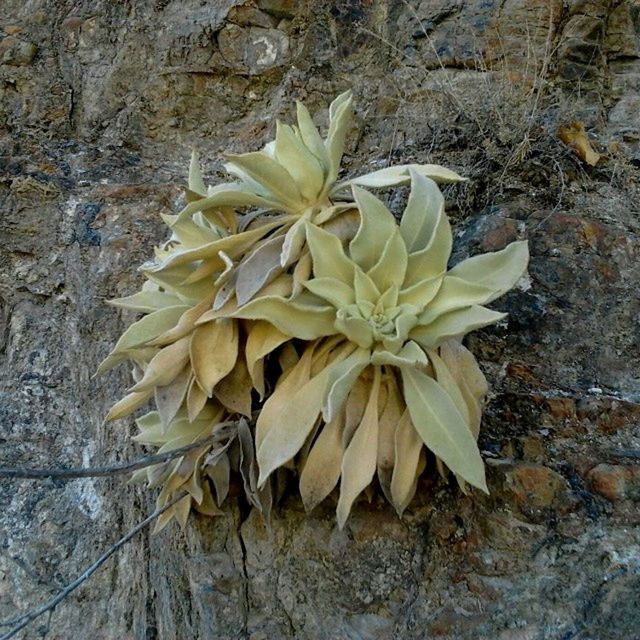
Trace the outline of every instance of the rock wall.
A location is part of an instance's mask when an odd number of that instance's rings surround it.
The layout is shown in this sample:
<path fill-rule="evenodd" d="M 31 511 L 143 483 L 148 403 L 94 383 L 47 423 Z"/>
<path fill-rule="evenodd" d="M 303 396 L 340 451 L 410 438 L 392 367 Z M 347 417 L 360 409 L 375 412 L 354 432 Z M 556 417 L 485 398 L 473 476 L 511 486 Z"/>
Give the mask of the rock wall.
<path fill-rule="evenodd" d="M 258 149 L 272 132 L 272 117 L 291 118 L 294 98 L 302 99 L 325 123 L 328 101 L 352 86 L 357 110 L 346 161 L 350 171 L 410 161 L 443 163 L 471 178 L 469 183 L 446 190 L 449 212 L 456 229 L 456 257 L 500 248 L 515 238 L 529 238 L 532 254 L 529 280 L 495 306 L 510 313 L 508 323 L 473 334 L 468 341 L 493 386 L 480 437 L 492 495 L 467 497 L 429 471 L 404 521 L 380 500 L 359 504 L 342 533 L 335 525 L 331 503 L 306 517 L 294 490 L 276 510 L 270 530 L 247 506 L 231 499 L 224 516 L 211 520 L 193 517 L 187 529 L 140 535 L 53 613 L 34 624 L 22 637 L 123 639 L 222 638 L 558 640 L 640 638 L 640 465 L 639 197 L 640 143 L 640 9 L 633 0 L 253 0 L 2 0 L 0 20 L 0 235 L 0 462 L 43 466 L 96 464 L 132 459 L 142 453 L 129 440 L 133 421 L 102 425 L 105 412 L 129 381 L 125 370 L 95 380 L 93 371 L 130 318 L 104 305 L 104 299 L 127 294 L 140 283 L 136 269 L 164 234 L 159 215 L 177 210 L 191 146 L 199 148 L 209 176 L 221 176 L 220 151 Z M 154 496 L 117 478 L 66 482 L 0 481 L 0 616 L 5 619 L 53 594 L 151 509 Z M 557 138 L 558 127 L 581 121 L 601 159 L 593 168 Z"/>

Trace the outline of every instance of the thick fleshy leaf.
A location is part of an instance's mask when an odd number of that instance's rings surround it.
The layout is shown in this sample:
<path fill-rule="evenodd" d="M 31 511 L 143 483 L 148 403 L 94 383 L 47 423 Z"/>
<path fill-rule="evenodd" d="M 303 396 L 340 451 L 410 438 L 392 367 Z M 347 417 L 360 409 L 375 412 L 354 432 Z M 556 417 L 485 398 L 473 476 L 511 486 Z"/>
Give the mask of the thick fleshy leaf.
<path fill-rule="evenodd" d="M 232 413 L 239 413 L 249 418 L 251 417 L 252 397 L 251 399 L 252 382 L 248 372 L 247 367 L 243 359 L 239 357 L 232 371 L 215 386 L 213 392 L 219 402 Z"/>
<path fill-rule="evenodd" d="M 158 310 L 183 305 L 183 301 L 178 297 L 172 294 L 155 290 L 144 290 L 130 296 L 106 301 L 110 305 L 135 311 L 145 313 L 151 313 Z"/>
<path fill-rule="evenodd" d="M 402 367 L 411 366 L 416 367 L 425 366 L 428 362 L 427 357 L 423 349 L 415 341 L 408 341 L 397 354 L 393 354 L 387 351 L 381 350 L 374 350 L 371 355 L 371 363 L 375 365 L 386 365 Z"/>
<path fill-rule="evenodd" d="M 450 225 L 447 216 L 443 213 L 438 220 L 429 243 L 425 248 L 410 254 L 407 267 L 407 274 L 404 286 L 409 287 L 419 282 L 443 275 L 446 270 L 452 247 L 452 237 Z"/>
<path fill-rule="evenodd" d="M 435 350 L 428 350 L 429 360 L 432 366 L 436 381 L 448 394 L 472 433 L 474 432 L 472 425 L 472 417 L 460 387 L 443 360 L 439 356 Z"/>
<path fill-rule="evenodd" d="M 341 241 L 336 235 L 312 224 L 307 224 L 306 229 L 308 246 L 312 256 L 314 278 L 334 278 L 349 286 L 353 285 L 354 264 L 345 254 Z"/>
<path fill-rule="evenodd" d="M 303 387 L 308 383 L 311 377 L 311 369 L 316 343 L 308 346 L 300 359 L 290 367 L 285 369 L 278 382 L 274 391 L 269 397 L 263 406 L 256 422 L 256 430 L 255 434 L 256 448 L 259 451 L 270 430 L 279 428 L 281 416 L 287 412 L 292 397 Z"/>
<path fill-rule="evenodd" d="M 361 492 L 370 484 L 376 471 L 379 418 L 378 413 L 378 398 L 380 390 L 380 369 L 376 367 L 374 371 L 374 378 L 370 388 L 368 401 L 361 421 L 344 453 L 342 464 L 340 494 L 337 510 L 337 518 L 339 529 L 343 528 L 351 509 L 352 504 Z"/>
<path fill-rule="evenodd" d="M 453 471 L 470 484 L 487 492 L 483 462 L 474 437 L 450 397 L 434 379 L 419 371 L 411 368 L 401 368 L 404 395 L 413 425 L 427 447 Z"/>
<path fill-rule="evenodd" d="M 344 411 L 340 411 L 334 420 L 326 424 L 321 430 L 310 451 L 300 477 L 300 492 L 305 509 L 308 513 L 327 497 L 336 486 L 340 477 L 342 460 L 344 449 L 342 440 L 344 425 Z"/>
<path fill-rule="evenodd" d="M 208 398 L 207 394 L 202 390 L 195 377 L 193 377 L 189 386 L 187 393 L 187 409 L 189 422 L 193 422 L 200 414 L 203 410 L 207 402 Z"/>
<path fill-rule="evenodd" d="M 382 389 L 387 391 L 384 406 L 379 407 L 380 414 L 379 423 L 377 463 L 377 472 L 378 480 L 385 496 L 391 501 L 391 494 L 390 490 L 395 456 L 395 436 L 402 414 L 405 409 L 404 402 L 397 385 L 394 376 L 390 376 Z"/>
<path fill-rule="evenodd" d="M 284 238 L 280 259 L 280 263 L 282 267 L 288 267 L 298 260 L 303 250 L 306 237 L 306 231 L 305 227 L 307 216 L 301 216 L 287 231 Z"/>
<path fill-rule="evenodd" d="M 394 234 L 397 228 L 395 218 L 380 200 L 365 190 L 355 186 L 352 193 L 361 213 L 361 222 L 360 227 L 356 235 L 349 245 L 349 251 L 352 260 L 365 271 L 371 269 L 378 261 L 382 255 L 387 242 Z"/>
<path fill-rule="evenodd" d="M 398 297 L 398 304 L 402 305 L 407 304 L 413 305 L 419 310 L 423 310 L 433 299 L 436 295 L 442 283 L 443 277 L 438 276 L 430 279 L 420 281 L 415 284 L 400 291 Z"/>
<path fill-rule="evenodd" d="M 323 419 L 327 422 L 333 421 L 342 408 L 347 397 L 356 381 L 369 363 L 370 359 L 370 352 L 365 349 L 357 349 L 345 359 L 337 366 L 332 369 L 332 374 L 328 382 L 328 391 L 323 408 Z"/>
<path fill-rule="evenodd" d="M 322 139 L 318 130 L 313 122 L 311 115 L 307 109 L 299 100 L 296 104 L 297 110 L 297 117 L 298 127 L 302 140 L 307 148 L 311 151 L 324 169 L 328 169 L 329 164 L 327 152 Z"/>
<path fill-rule="evenodd" d="M 257 456 L 260 474 L 259 479 L 260 487 L 273 471 L 293 458 L 303 446 L 318 418 L 326 391 L 327 382 L 332 368 L 328 367 L 306 383 L 293 394 L 287 398 L 286 409 L 276 416 L 272 415 L 273 411 L 266 412 L 267 405 L 281 392 L 278 388 L 264 406 L 258 419 L 258 423 L 268 420 L 277 420 L 276 424 L 267 427 L 265 435 L 257 451 Z M 282 398 L 278 398 L 278 403 L 282 402 Z"/>
<path fill-rule="evenodd" d="M 398 423 L 395 434 L 394 465 L 390 488 L 391 500 L 400 518 L 415 494 L 416 486 L 416 478 L 420 460 L 420 456 L 423 446 L 423 442 L 411 421 L 408 410 L 406 409 Z"/>
<path fill-rule="evenodd" d="M 280 257 L 284 240 L 283 235 L 267 240 L 258 245 L 238 266 L 235 286 L 236 298 L 239 306 L 243 305 L 253 298 L 262 288 L 265 284 L 272 280 L 281 272 Z"/>
<path fill-rule="evenodd" d="M 353 284 L 356 302 L 359 305 L 364 302 L 375 306 L 381 297 L 381 293 L 376 286 L 372 278 L 366 274 L 363 270 L 358 267 L 356 267 L 354 275 L 354 286 Z"/>
<path fill-rule="evenodd" d="M 451 340 L 440 345 L 440 355 L 460 389 L 467 405 L 471 421 L 470 425 L 473 434 L 477 438 L 479 432 L 482 414 L 482 406 L 488 390 L 488 385 L 485 377 L 472 353 L 457 341 Z"/>
<path fill-rule="evenodd" d="M 238 207 L 246 207 L 250 206 L 271 209 L 276 209 L 278 206 L 278 201 L 272 197 L 268 198 L 251 192 L 243 188 L 243 185 L 239 183 L 222 185 L 211 193 L 205 198 L 189 203 L 179 214 L 176 219 L 176 224 L 190 218 L 198 212 L 225 206 Z"/>
<path fill-rule="evenodd" d="M 149 342 L 149 346 L 164 346 L 190 334 L 193 330 L 197 321 L 201 318 L 203 314 L 211 305 L 212 295 L 210 294 L 193 307 L 184 312 L 175 326 L 161 334 Z"/>
<path fill-rule="evenodd" d="M 295 134 L 292 128 L 276 121 L 275 158 L 288 172 L 293 178 L 303 198 L 310 203 L 315 202 L 322 189 L 324 182 L 324 174 L 323 169 L 318 160 Z"/>
<path fill-rule="evenodd" d="M 340 164 L 344 150 L 344 145 L 347 132 L 350 125 L 352 109 L 352 95 L 350 90 L 338 96 L 331 104 L 329 109 L 330 117 L 330 123 L 325 144 L 328 160 L 327 183 L 330 184 L 336 180 L 339 172 Z"/>
<path fill-rule="evenodd" d="M 273 229 L 281 223 L 275 222 L 270 222 L 253 229 L 240 233 L 228 236 L 216 241 L 207 243 L 197 248 L 173 252 L 164 260 L 157 264 L 149 264 L 142 267 L 146 274 L 161 271 L 168 268 L 193 263 L 199 260 L 206 260 L 211 268 L 211 273 L 218 269 L 223 270 L 226 265 L 220 254 L 222 252 L 228 256 L 235 257 L 240 255 Z M 200 270 L 200 278 L 208 275 L 206 271 Z M 191 272 L 185 279 L 190 278 L 193 282 L 195 278 Z"/>
<path fill-rule="evenodd" d="M 367 273 L 375 283 L 379 291 L 383 292 L 394 286 L 399 290 L 405 281 L 408 258 L 407 249 L 399 231 L 397 229 L 388 240 L 378 261 Z"/>
<path fill-rule="evenodd" d="M 434 321 L 428 325 L 418 325 L 410 332 L 409 336 L 425 348 L 435 348 L 448 339 L 460 339 L 465 335 L 473 330 L 493 324 L 506 317 L 507 314 L 493 311 L 481 306 L 472 306 L 467 308 L 455 310 L 440 316 Z"/>
<path fill-rule="evenodd" d="M 181 305 L 161 309 L 147 315 L 140 320 L 134 323 L 125 331 L 116 344 L 110 355 L 98 366 L 97 373 L 102 373 L 128 358 L 127 351 L 145 344 L 175 325 L 183 313 L 188 310 L 188 306 Z"/>
<path fill-rule="evenodd" d="M 198 155 L 195 149 L 193 149 L 191 157 L 189 170 L 188 185 L 190 190 L 204 197 L 207 195 L 207 189 L 203 179 L 200 167 Z"/>
<path fill-rule="evenodd" d="M 212 396 L 214 386 L 230 373 L 235 365 L 238 354 L 238 332 L 237 323 L 230 319 L 220 319 L 198 326 L 190 339 L 190 356 L 194 374 L 198 383 L 208 396 Z"/>
<path fill-rule="evenodd" d="M 160 350 L 149 363 L 141 380 L 131 388 L 131 391 L 143 391 L 156 386 L 165 386 L 174 380 L 188 362 L 189 354 L 189 337 L 185 337 L 170 345 Z"/>
<path fill-rule="evenodd" d="M 248 371 L 254 387 L 259 392 L 261 399 L 264 395 L 264 370 L 263 359 L 270 353 L 289 339 L 289 336 L 281 332 L 266 321 L 256 321 L 251 324 L 245 347 L 245 354 Z"/>
<path fill-rule="evenodd" d="M 190 367 L 185 367 L 169 385 L 156 387 L 155 392 L 155 403 L 163 425 L 166 428 L 175 417 L 185 398 L 190 383 L 192 378 L 192 373 Z"/>
<path fill-rule="evenodd" d="M 353 288 L 334 278 L 329 277 L 315 278 L 304 282 L 304 287 L 316 296 L 326 301 L 336 308 L 347 306 L 355 302 L 354 292 Z"/>
<path fill-rule="evenodd" d="M 493 290 L 488 287 L 472 283 L 447 274 L 443 279 L 437 294 L 419 317 L 419 325 L 426 325 L 434 321 L 437 317 L 454 310 L 468 307 L 474 305 L 483 305 L 491 298 Z"/>
<path fill-rule="evenodd" d="M 414 171 L 418 174 L 430 178 L 436 182 L 445 184 L 465 181 L 466 179 L 453 171 L 439 165 L 429 165 L 410 164 L 408 165 L 400 165 L 384 168 L 346 181 L 336 186 L 332 191 L 334 193 L 344 189 L 349 186 L 354 184 L 364 187 L 377 188 L 381 188 L 404 185 L 410 183 L 410 170 Z"/>
<path fill-rule="evenodd" d="M 150 399 L 153 394 L 153 390 L 149 389 L 141 392 L 131 392 L 115 404 L 108 412 L 105 420 L 108 421 L 119 419 L 132 413 L 137 409 L 142 406 Z"/>
<path fill-rule="evenodd" d="M 527 241 L 520 241 L 509 244 L 504 250 L 496 252 L 478 255 L 467 259 L 457 265 L 448 274 L 475 284 L 489 288 L 494 292 L 484 303 L 490 302 L 510 290 L 525 272 L 527 268 L 529 258 L 528 245 Z"/>
<path fill-rule="evenodd" d="M 282 332 L 293 337 L 306 340 L 311 340 L 334 333 L 333 322 L 336 313 L 332 306 L 315 306 L 293 302 L 281 297 L 271 296 L 265 296 L 253 300 L 232 314 L 234 317 L 252 320 L 266 320 Z"/>
<path fill-rule="evenodd" d="M 275 160 L 260 151 L 238 155 L 232 154 L 225 154 L 225 159 L 231 164 L 239 168 L 251 178 L 260 184 L 289 210 L 295 213 L 299 210 L 303 203 L 301 194 L 291 174 Z"/>
<path fill-rule="evenodd" d="M 428 247 L 444 214 L 444 197 L 434 181 L 428 178 L 421 176 L 414 171 L 410 169 L 411 183 L 411 190 L 408 201 L 400 222 L 400 232 L 410 254 Z"/>

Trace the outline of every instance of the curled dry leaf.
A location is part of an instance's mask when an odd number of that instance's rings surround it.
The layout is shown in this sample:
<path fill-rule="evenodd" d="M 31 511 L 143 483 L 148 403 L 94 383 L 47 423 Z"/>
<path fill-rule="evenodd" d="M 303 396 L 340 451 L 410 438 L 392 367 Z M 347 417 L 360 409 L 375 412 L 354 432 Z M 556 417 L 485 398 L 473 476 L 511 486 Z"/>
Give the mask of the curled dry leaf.
<path fill-rule="evenodd" d="M 594 150 L 592 145 L 585 130 L 583 123 L 574 120 L 570 125 L 561 127 L 558 131 L 558 136 L 563 142 L 571 147 L 582 161 L 591 166 L 595 166 L 599 162 L 601 155 Z"/>

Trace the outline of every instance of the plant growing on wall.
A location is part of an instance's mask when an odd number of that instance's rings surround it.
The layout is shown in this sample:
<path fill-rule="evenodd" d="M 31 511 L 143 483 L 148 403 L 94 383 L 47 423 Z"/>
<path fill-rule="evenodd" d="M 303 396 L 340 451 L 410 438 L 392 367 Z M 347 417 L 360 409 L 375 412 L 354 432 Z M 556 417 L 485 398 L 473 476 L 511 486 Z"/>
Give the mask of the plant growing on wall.
<path fill-rule="evenodd" d="M 264 512 L 271 508 L 271 474 L 285 467 L 296 471 L 305 508 L 312 509 L 339 485 L 338 522 L 343 527 L 355 499 L 377 478 L 381 489 L 400 515 L 407 508 L 431 450 L 438 465 L 453 470 L 464 491 L 468 484 L 486 491 L 483 464 L 476 442 L 487 384 L 472 354 L 459 343 L 465 334 L 505 316 L 483 306 L 509 290 L 526 270 L 528 256 L 526 242 L 515 242 L 499 252 L 473 257 L 447 270 L 453 239 L 438 184 L 463 180 L 456 173 L 436 165 L 400 165 L 338 183 L 339 169 L 351 113 L 351 95 L 347 92 L 331 103 L 328 136 L 322 139 L 307 110 L 298 103 L 296 127 L 277 123 L 275 140 L 259 152 L 225 156 L 232 182 L 206 188 L 195 155 L 191 161 L 186 207 L 179 215 L 163 217 L 173 235 L 142 268 L 147 280 L 140 292 L 112 303 L 145 314 L 128 328 L 100 367 L 101 372 L 127 359 L 133 363 L 135 385 L 108 413 L 111 420 L 128 415 L 154 398 L 156 410 L 138 419 L 139 441 L 169 450 L 208 437 L 207 443 L 181 457 L 137 475 L 160 487 L 159 505 L 169 502 L 179 489 L 188 495 L 164 514 L 160 527 L 176 516 L 184 523 L 191 507 L 213 515 L 227 495 L 231 472 L 239 471 L 248 499 Z M 400 223 L 367 188 L 387 188 L 411 183 L 411 192 Z"/>

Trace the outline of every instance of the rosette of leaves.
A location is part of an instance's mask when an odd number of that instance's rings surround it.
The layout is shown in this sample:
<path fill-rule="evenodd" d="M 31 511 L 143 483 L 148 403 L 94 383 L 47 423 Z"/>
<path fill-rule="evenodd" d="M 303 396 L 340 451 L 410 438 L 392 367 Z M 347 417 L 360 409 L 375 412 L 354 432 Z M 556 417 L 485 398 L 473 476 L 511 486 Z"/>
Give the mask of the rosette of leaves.
<path fill-rule="evenodd" d="M 146 274 L 176 278 L 184 275 L 187 267 L 195 265 L 186 275 L 189 283 L 208 281 L 215 274 L 224 281 L 213 303 L 213 309 L 218 310 L 229 302 L 241 306 L 255 297 L 270 283 L 277 281 L 277 286 L 291 293 L 297 293 L 310 271 L 310 258 L 305 246 L 305 224 L 311 222 L 346 240 L 351 239 L 358 228 L 359 216 L 349 190 L 350 185 L 384 188 L 408 183 L 410 169 L 444 183 L 451 183 L 463 180 L 457 173 L 438 165 L 398 165 L 340 182 L 337 181 L 352 113 L 352 93 L 346 92 L 334 100 L 329 109 L 329 126 L 326 138 L 322 138 L 308 111 L 301 103 L 297 103 L 297 124 L 292 127 L 277 121 L 275 139 L 258 152 L 225 155 L 227 171 L 234 177 L 234 181 L 206 188 L 196 157 L 192 158 L 187 205 L 179 215 L 164 218 L 172 228 L 176 241 L 170 252 L 143 266 Z M 213 238 L 205 222 L 219 231 L 221 237 Z M 231 211 L 246 211 L 238 219 Z"/>
<path fill-rule="evenodd" d="M 358 231 L 346 246 L 336 236 L 311 223 L 306 223 L 306 238 L 312 258 L 313 276 L 304 283 L 304 291 L 290 299 L 278 295 L 258 297 L 234 313 L 234 317 L 267 321 L 284 334 L 307 342 L 299 360 L 284 372 L 260 412 L 256 425 L 256 451 L 262 485 L 273 471 L 299 454 L 300 486 L 304 504 L 309 510 L 326 497 L 340 480 L 338 523 L 343 527 L 355 498 L 369 486 L 377 472 L 379 483 L 400 514 L 413 496 L 425 446 L 464 483 L 486 490 L 484 467 L 476 442 L 485 382 L 473 357 L 458 341 L 470 331 L 496 322 L 506 316 L 483 306 L 512 288 L 525 271 L 528 260 L 527 242 L 514 242 L 501 251 L 472 257 L 447 270 L 452 243 L 450 226 L 444 210 L 444 199 L 434 181 L 410 170 L 412 188 L 400 225 L 377 197 L 354 185 L 353 197 L 362 217 Z"/>

